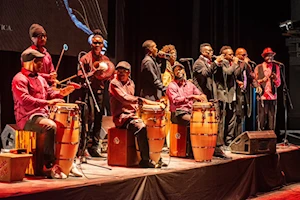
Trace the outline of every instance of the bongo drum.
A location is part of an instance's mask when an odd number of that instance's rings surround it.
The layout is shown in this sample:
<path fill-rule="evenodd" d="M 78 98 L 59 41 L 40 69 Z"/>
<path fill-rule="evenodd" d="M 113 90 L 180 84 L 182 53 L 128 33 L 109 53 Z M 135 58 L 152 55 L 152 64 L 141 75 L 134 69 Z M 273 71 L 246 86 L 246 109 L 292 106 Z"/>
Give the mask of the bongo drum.
<path fill-rule="evenodd" d="M 190 135 L 192 148 L 194 157 L 197 162 L 211 161 L 215 148 L 216 144 L 218 129 L 218 123 L 217 119 L 216 110 L 213 103 L 209 102 L 201 103 L 202 102 L 197 102 L 193 104 L 193 110 L 190 125 Z"/>
<path fill-rule="evenodd" d="M 80 119 L 79 108 L 77 104 L 65 103 L 58 103 L 52 107 L 50 113 L 50 118 L 56 123 L 57 127 L 55 142 L 55 163 L 59 165 L 64 173 L 68 175 L 70 171 L 76 155 L 78 148 L 79 143 L 80 127 Z"/>
<path fill-rule="evenodd" d="M 154 161 L 156 163 L 159 161 L 161 152 L 164 145 L 165 139 L 165 127 L 166 123 L 165 116 L 165 112 L 163 108 L 162 109 L 160 105 L 143 105 L 141 111 L 141 117 L 143 121 L 146 125 L 149 148 L 149 151 L 150 159 Z"/>

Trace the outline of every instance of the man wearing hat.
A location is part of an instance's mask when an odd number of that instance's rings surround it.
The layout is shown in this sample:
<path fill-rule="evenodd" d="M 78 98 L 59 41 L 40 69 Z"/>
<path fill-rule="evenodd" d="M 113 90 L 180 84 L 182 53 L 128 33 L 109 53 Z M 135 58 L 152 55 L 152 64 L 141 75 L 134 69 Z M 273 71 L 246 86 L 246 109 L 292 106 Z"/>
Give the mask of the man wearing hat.
<path fill-rule="evenodd" d="M 264 52 L 260 55 L 264 58 L 264 62 L 258 65 L 255 69 L 255 77 L 258 83 L 259 83 L 263 90 L 262 94 L 258 98 L 258 130 L 275 130 L 276 118 L 277 96 L 277 89 L 281 83 L 280 74 L 280 70 L 279 65 L 273 62 L 275 54 L 269 46 L 262 51 Z"/>
<path fill-rule="evenodd" d="M 75 90 L 73 86 L 68 86 L 59 90 L 53 90 L 47 83 L 47 82 L 39 73 L 43 68 L 43 62 L 45 55 L 34 49 L 28 48 L 21 54 L 22 62 L 23 60 L 21 72 L 15 75 L 12 81 L 12 90 L 14 101 L 14 112 L 17 124 L 20 129 L 34 131 L 38 134 L 45 134 L 44 149 L 44 172 L 49 172 L 45 175 L 51 176 L 52 178 L 61 179 L 66 178 L 66 175 L 63 173 L 58 165 L 53 165 L 55 160 L 54 147 L 54 139 L 56 131 L 56 126 L 55 122 L 48 118 L 49 110 L 48 106 L 64 102 L 63 97 L 68 95 Z"/>
<path fill-rule="evenodd" d="M 139 165 L 144 168 L 157 168 L 162 167 L 157 163 L 152 163 L 149 156 L 149 147 L 147 137 L 147 130 L 145 125 L 141 119 L 137 117 L 138 104 L 140 103 L 152 105 L 161 105 L 161 103 L 134 96 L 135 90 L 135 85 L 133 81 L 129 78 L 130 74 L 131 67 L 129 63 L 125 61 L 122 61 L 117 64 L 116 68 L 117 74 L 111 82 L 109 87 L 111 110 L 112 114 L 114 123 L 117 128 L 126 129 L 136 136 L 142 160 L 140 161 Z"/>
<path fill-rule="evenodd" d="M 166 92 L 170 103 L 171 119 L 172 123 L 186 125 L 188 125 L 190 121 L 193 103 L 194 100 L 201 101 L 207 101 L 206 95 L 204 95 L 192 82 L 184 80 L 184 67 L 183 65 L 179 63 L 175 63 L 173 67 L 174 79 L 169 85 Z"/>
<path fill-rule="evenodd" d="M 53 83 L 57 82 L 57 75 L 55 71 L 51 56 L 48 52 L 45 46 L 47 42 L 47 35 L 45 30 L 41 25 L 37 24 L 32 24 L 29 29 L 29 35 L 32 42 L 32 45 L 27 49 L 32 49 L 36 50 L 45 55 L 43 59 L 43 66 L 39 72 L 39 73 L 42 77 L 46 79 L 49 84 L 53 84 Z"/>

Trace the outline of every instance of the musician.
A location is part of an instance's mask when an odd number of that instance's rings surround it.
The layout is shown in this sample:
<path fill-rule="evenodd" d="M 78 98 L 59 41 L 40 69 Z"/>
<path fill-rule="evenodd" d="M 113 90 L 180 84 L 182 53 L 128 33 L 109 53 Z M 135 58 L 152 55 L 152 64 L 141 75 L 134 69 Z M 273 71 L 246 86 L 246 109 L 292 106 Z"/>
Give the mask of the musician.
<path fill-rule="evenodd" d="M 29 29 L 29 35 L 32 42 L 32 45 L 27 49 L 33 49 L 38 51 L 41 53 L 45 54 L 44 58 L 43 59 L 43 66 L 39 73 L 41 76 L 47 80 L 48 84 L 52 85 L 53 84 L 58 82 L 57 79 L 57 74 L 55 71 L 51 56 L 45 47 L 47 42 L 47 35 L 45 30 L 41 25 L 37 24 L 32 24 Z"/>
<path fill-rule="evenodd" d="M 247 50 L 243 48 L 239 48 L 235 50 L 235 55 L 239 60 L 238 65 L 239 63 L 239 69 L 238 67 L 239 74 L 236 78 L 236 82 L 238 83 L 238 87 L 236 87 L 236 93 L 237 97 L 236 102 L 236 136 L 237 136 L 243 132 L 243 124 L 245 124 L 246 119 L 245 121 L 246 115 L 249 119 L 250 118 L 252 110 L 252 87 L 256 87 L 256 93 L 260 94 L 262 90 L 255 79 L 254 69 L 252 66 L 256 66 L 255 62 L 251 61 L 248 56 Z"/>
<path fill-rule="evenodd" d="M 129 78 L 130 74 L 131 67 L 129 63 L 125 61 L 122 61 L 117 64 L 116 69 L 117 73 L 115 77 L 111 82 L 109 87 L 111 110 L 113 118 L 114 123 L 117 128 L 125 128 L 129 131 L 136 136 L 142 160 L 139 162 L 140 167 L 147 168 L 159 168 L 162 166 L 157 163 L 156 165 L 150 161 L 149 152 L 149 147 L 147 137 L 147 130 L 145 125 L 141 119 L 137 117 L 138 103 L 142 102 L 143 104 L 158 105 L 161 103 L 134 96 L 135 90 L 135 85 L 133 81 Z"/>
<path fill-rule="evenodd" d="M 207 97 L 209 99 L 214 99 L 214 95 L 215 97 L 217 95 L 213 93 L 216 92 L 215 84 L 213 79 L 214 73 L 216 69 L 216 64 L 212 62 L 213 50 L 210 44 L 208 43 L 204 43 L 200 45 L 200 51 L 201 55 L 199 57 L 195 62 L 193 66 L 193 80 L 198 89 L 204 93 Z"/>
<path fill-rule="evenodd" d="M 142 47 L 143 47 L 145 52 L 145 56 L 143 60 L 142 59 L 141 70 L 141 91 L 140 95 L 145 98 L 151 100 L 155 101 L 161 99 L 161 98 L 164 94 L 167 88 L 163 85 L 161 75 L 161 70 L 156 60 L 157 54 L 158 56 L 158 51 L 157 46 L 155 42 L 151 40 L 147 40 L 143 43 Z"/>
<path fill-rule="evenodd" d="M 157 63 L 156 58 L 158 54 L 158 51 L 157 46 L 155 42 L 151 40 L 146 40 L 143 44 L 142 46 L 144 50 L 145 54 L 145 56 L 141 64 L 141 89 L 140 96 L 146 99 L 154 101 L 164 101 L 166 100 L 162 98 L 164 95 L 166 90 L 166 86 L 164 86 L 162 82 L 161 69 L 159 64 Z M 165 164 L 160 158 L 159 164 L 163 166 L 163 167 L 167 166 L 166 162 Z"/>
<path fill-rule="evenodd" d="M 89 106 L 89 128 L 93 122 L 93 129 L 91 133 L 92 142 L 92 146 L 88 148 L 89 154 L 93 157 L 101 157 L 101 150 L 99 146 L 100 134 L 102 123 L 102 117 L 104 113 L 104 94 L 107 89 L 108 85 L 107 83 L 107 79 L 100 80 L 93 75 L 89 78 L 91 85 L 91 87 L 97 103 L 100 109 L 100 112 L 97 111 L 96 106 L 91 94 L 87 87 L 86 88 L 82 98 L 82 100 L 86 102 Z M 92 38 L 91 50 L 85 55 L 81 57 L 80 62 L 84 68 L 87 74 L 92 74 L 94 71 L 94 66 L 95 62 L 108 61 L 110 59 L 106 56 L 101 54 L 102 49 L 104 46 L 104 40 L 99 31 L 96 29 Z M 82 74 L 82 70 L 79 70 L 78 75 Z"/>
<path fill-rule="evenodd" d="M 218 102 L 218 109 L 220 110 L 219 115 L 220 118 L 219 123 L 219 131 L 217 143 L 217 146 L 221 147 L 222 145 L 226 147 L 232 142 L 235 137 L 236 115 L 236 84 L 237 68 L 239 68 L 238 62 L 238 58 L 234 56 L 233 49 L 229 46 L 223 46 L 220 50 L 220 54 L 215 61 L 218 66 L 215 73 L 214 78 L 216 85 L 217 90 L 216 92 L 217 96 L 215 97 Z"/>
<path fill-rule="evenodd" d="M 170 101 L 170 103 L 171 119 L 172 123 L 179 124 L 187 126 L 190 123 L 192 107 L 193 103 L 194 100 L 201 101 L 207 101 L 206 97 L 192 82 L 184 80 L 184 67 L 181 63 L 176 63 L 173 67 L 173 72 L 175 77 L 174 79 L 169 85 L 166 93 Z"/>
<path fill-rule="evenodd" d="M 49 110 L 48 106 L 64 102 L 63 97 L 68 95 L 75 90 L 73 86 L 68 86 L 63 89 L 57 90 L 53 90 L 47 83 L 47 82 L 39 73 L 43 68 L 43 62 L 46 55 L 28 47 L 21 55 L 22 61 L 22 71 L 15 75 L 12 81 L 12 90 L 14 101 L 14 111 L 17 125 L 21 129 L 37 132 L 37 134 L 45 134 L 44 151 L 44 172 L 49 176 L 56 179 L 63 179 L 67 177 L 61 170 L 60 166 L 56 165 L 53 165 L 55 160 L 54 148 L 54 144 L 56 129 L 56 123 L 48 118 Z"/>
<path fill-rule="evenodd" d="M 262 95 L 258 99 L 258 130 L 275 130 L 276 120 L 277 95 L 277 88 L 281 85 L 280 73 L 280 69 L 279 65 L 273 62 L 274 58 L 276 54 L 269 46 L 262 51 L 264 52 L 260 55 L 264 58 L 264 62 L 256 66 L 255 71 L 255 77 L 257 81 L 263 89 Z M 269 122 L 266 125 L 265 121 Z"/>

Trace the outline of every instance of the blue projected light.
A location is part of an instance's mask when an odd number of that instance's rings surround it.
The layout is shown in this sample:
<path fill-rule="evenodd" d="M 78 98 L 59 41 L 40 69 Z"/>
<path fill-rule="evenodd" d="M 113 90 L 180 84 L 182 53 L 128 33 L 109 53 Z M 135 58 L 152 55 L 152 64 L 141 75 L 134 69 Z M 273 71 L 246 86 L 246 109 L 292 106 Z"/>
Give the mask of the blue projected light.
<path fill-rule="evenodd" d="M 69 7 L 69 5 L 68 0 L 63 0 L 65 6 L 71 19 L 76 26 L 77 27 L 87 34 L 91 36 L 88 37 L 88 43 L 91 44 L 92 42 L 92 37 L 94 36 L 92 31 L 85 25 L 77 19 L 77 18 L 73 13 L 72 8 Z M 108 41 L 104 39 L 104 47 L 101 52 L 102 54 L 103 55 L 104 55 L 107 49 L 108 45 Z"/>

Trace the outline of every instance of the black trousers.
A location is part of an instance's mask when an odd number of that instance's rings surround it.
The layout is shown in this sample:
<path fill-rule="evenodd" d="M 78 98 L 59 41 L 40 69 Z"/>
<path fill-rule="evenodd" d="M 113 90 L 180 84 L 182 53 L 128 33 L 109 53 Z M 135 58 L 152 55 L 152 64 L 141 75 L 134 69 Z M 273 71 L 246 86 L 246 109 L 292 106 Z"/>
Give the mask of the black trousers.
<path fill-rule="evenodd" d="M 275 109 L 277 102 L 276 100 L 259 100 L 258 103 L 258 129 L 261 130 L 275 130 L 275 127 L 276 113 Z"/>
<path fill-rule="evenodd" d="M 144 123 L 141 119 L 136 119 L 130 118 L 120 127 L 117 128 L 126 129 L 131 133 L 129 134 L 134 134 L 137 140 L 138 146 L 138 150 L 140 151 L 141 159 L 145 161 L 149 161 L 150 159 L 149 150 L 149 146 L 148 142 L 146 125 Z"/>
<path fill-rule="evenodd" d="M 44 163 L 46 166 L 54 163 L 55 159 L 55 152 L 54 148 L 55 136 L 57 128 L 57 127 L 54 121 L 43 116 L 37 115 L 36 115 L 26 122 L 24 129 L 25 130 L 29 131 L 33 131 L 40 135 L 36 137 L 41 138 L 43 138 L 36 141 L 39 143 L 38 146 L 42 146 L 43 147 L 44 159 Z M 41 143 L 43 143 L 43 144 L 39 144 Z"/>
<path fill-rule="evenodd" d="M 100 135 L 102 124 L 102 118 L 104 113 L 103 104 L 103 91 L 101 90 L 96 90 L 98 91 L 93 91 L 95 98 L 97 104 L 100 110 L 100 112 L 98 112 L 94 101 L 91 94 L 88 95 L 88 97 L 87 101 L 89 109 L 89 130 L 93 129 L 92 130 L 92 132 L 90 132 L 90 136 L 92 140 L 92 147 L 95 147 L 99 145 Z"/>
<path fill-rule="evenodd" d="M 236 102 L 227 103 L 220 101 L 219 102 L 219 117 L 220 121 L 219 122 L 219 131 L 218 135 L 217 146 L 220 146 L 225 144 L 227 146 L 233 141 L 235 137 L 236 117 Z"/>

